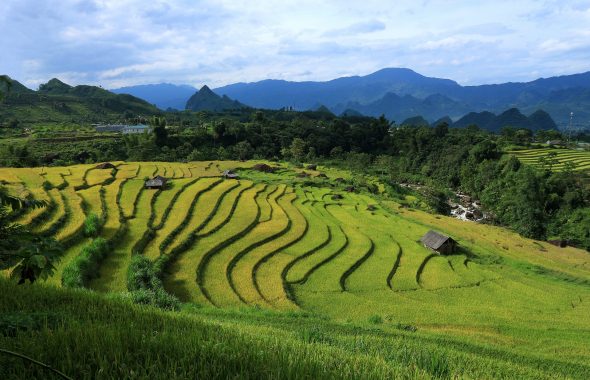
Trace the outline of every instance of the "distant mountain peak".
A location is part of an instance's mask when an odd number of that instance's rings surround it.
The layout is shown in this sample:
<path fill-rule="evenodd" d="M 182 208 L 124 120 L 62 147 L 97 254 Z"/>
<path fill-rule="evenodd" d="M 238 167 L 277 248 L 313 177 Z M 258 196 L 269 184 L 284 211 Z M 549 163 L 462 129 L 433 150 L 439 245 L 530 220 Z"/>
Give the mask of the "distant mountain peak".
<path fill-rule="evenodd" d="M 207 85 L 205 85 L 188 99 L 185 109 L 195 111 L 210 111 L 217 112 L 227 110 L 246 108 L 247 106 L 237 101 L 231 99 L 225 95 L 221 96 L 212 91 Z"/>
<path fill-rule="evenodd" d="M 46 83 L 39 86 L 39 92 L 50 94 L 67 94 L 73 87 L 67 84 L 56 78 L 53 78 Z"/>
<path fill-rule="evenodd" d="M 199 91 L 199 93 L 204 93 L 204 94 L 208 93 L 212 94 L 216 95 L 215 94 L 207 85 L 203 85 Z"/>

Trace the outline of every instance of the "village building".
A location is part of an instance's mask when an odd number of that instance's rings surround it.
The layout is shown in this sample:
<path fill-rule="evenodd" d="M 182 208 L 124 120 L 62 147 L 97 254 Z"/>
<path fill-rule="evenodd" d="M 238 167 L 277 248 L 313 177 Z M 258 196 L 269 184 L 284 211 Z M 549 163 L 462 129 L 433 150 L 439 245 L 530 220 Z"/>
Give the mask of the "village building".
<path fill-rule="evenodd" d="M 126 126 L 124 127 L 122 131 L 123 134 L 133 134 L 150 133 L 152 129 L 148 126 L 143 124 L 138 124 L 140 125 Z"/>
<path fill-rule="evenodd" d="M 105 125 L 99 124 L 93 124 L 93 128 L 94 127 L 96 132 L 101 133 L 121 133 L 125 125 L 117 124 L 112 124 L 114 125 L 109 124 Z"/>
<path fill-rule="evenodd" d="M 239 177 L 240 176 L 231 170 L 225 170 L 222 174 L 222 176 L 226 179 L 238 179 Z"/>
<path fill-rule="evenodd" d="M 146 181 L 145 184 L 145 188 L 148 189 L 163 189 L 165 186 L 167 182 L 167 178 L 158 175 L 158 176 L 155 177 Z"/>
<path fill-rule="evenodd" d="M 146 133 L 150 133 L 152 129 L 148 126 L 143 124 L 134 125 L 114 124 L 101 125 L 103 124 L 92 124 L 96 132 L 101 133 L 118 133 L 129 134 Z"/>
<path fill-rule="evenodd" d="M 457 242 L 450 237 L 437 232 L 430 229 L 420 240 L 426 248 L 428 248 L 440 254 L 450 254 L 455 252 L 457 248 Z"/>

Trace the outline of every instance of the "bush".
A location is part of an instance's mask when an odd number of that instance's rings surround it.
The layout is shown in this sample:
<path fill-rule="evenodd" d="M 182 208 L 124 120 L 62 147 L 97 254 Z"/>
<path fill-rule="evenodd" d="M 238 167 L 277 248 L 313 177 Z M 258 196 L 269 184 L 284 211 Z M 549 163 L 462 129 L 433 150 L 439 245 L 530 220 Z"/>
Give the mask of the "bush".
<path fill-rule="evenodd" d="M 74 288 L 78 287 L 85 287 L 90 280 L 98 276 L 99 264 L 106 256 L 110 250 L 109 245 L 105 239 L 101 238 L 97 238 L 83 248 L 81 253 L 71 262 L 65 267 L 62 277 L 62 286 Z"/>
<path fill-rule="evenodd" d="M 129 292 L 129 297 L 132 302 L 139 304 L 156 306 L 156 307 L 167 310 L 176 310 L 180 309 L 180 301 L 175 297 L 167 293 L 165 290 L 161 289 L 155 290 L 142 289 Z"/>
<path fill-rule="evenodd" d="M 96 237 L 100 231 L 101 227 L 101 223 L 100 218 L 94 213 L 90 213 L 92 214 L 89 214 L 84 223 L 84 235 L 88 237 Z"/>
<path fill-rule="evenodd" d="M 128 269 L 127 278 L 127 287 L 129 291 L 129 297 L 133 303 L 149 305 L 168 310 L 178 310 L 181 304 L 179 300 L 175 297 L 166 292 L 161 281 L 157 276 L 156 271 L 154 267 L 154 263 L 145 257 L 140 255 L 134 255 Z"/>
<path fill-rule="evenodd" d="M 154 280 L 157 280 L 153 264 L 150 260 L 140 255 L 134 255 L 129 266 L 127 274 L 127 289 L 130 291 L 134 291 L 144 289 L 154 289 Z"/>

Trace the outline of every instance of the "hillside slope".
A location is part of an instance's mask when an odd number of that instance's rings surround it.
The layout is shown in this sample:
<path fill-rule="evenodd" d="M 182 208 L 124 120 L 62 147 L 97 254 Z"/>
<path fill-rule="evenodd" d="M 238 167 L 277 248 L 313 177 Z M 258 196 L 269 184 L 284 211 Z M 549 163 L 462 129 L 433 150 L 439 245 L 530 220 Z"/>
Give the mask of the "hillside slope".
<path fill-rule="evenodd" d="M 204 314 L 217 309 L 212 319 L 262 339 L 222 345 L 233 362 L 249 361 L 254 354 L 237 347 L 257 347 L 262 363 L 273 350 L 296 350 L 292 365 L 271 364 L 270 377 L 278 368 L 292 368 L 278 377 L 296 377 L 314 370 L 317 377 L 332 371 L 331 362 L 315 346 L 290 346 L 291 339 L 314 342 L 338 357 L 347 372 L 342 377 L 586 378 L 590 372 L 590 267 L 587 252 L 523 238 L 502 228 L 462 221 L 409 208 L 410 201 L 345 191 L 351 185 L 349 172 L 325 167 L 303 170 L 283 163 L 273 174 L 252 169 L 258 162 L 115 162 L 116 171 L 91 165 L 43 168 L 0 168 L 0 178 L 12 192 L 27 192 L 56 206 L 17 215 L 15 220 L 56 238 L 67 247 L 50 285 L 83 286 L 100 292 L 121 292 L 127 289 L 127 275 L 136 254 L 150 261 L 165 290 L 188 304 L 199 305 Z M 75 328 L 89 320 L 97 321 L 84 340 L 122 358 L 130 346 L 145 348 L 138 341 L 147 339 L 146 363 L 137 358 L 138 366 L 151 374 L 161 365 L 165 370 L 176 359 L 152 359 L 152 347 L 162 340 L 179 363 L 198 361 L 194 371 L 210 359 L 215 363 L 218 351 L 204 353 L 186 348 L 191 337 L 176 338 L 178 333 L 154 326 L 169 326 L 161 320 L 142 322 L 149 331 L 162 331 L 149 339 L 126 326 L 144 317 L 133 314 L 114 323 L 106 314 L 119 315 L 104 304 L 94 310 L 106 310 L 98 321 L 96 316 L 72 313 L 83 321 L 66 323 L 65 348 L 80 340 L 81 328 Z M 97 262 L 97 271 L 76 259 L 91 240 L 79 234 L 87 214 L 98 214 L 103 226 L 99 236 L 109 244 L 106 256 Z M 34 332 L 35 339 L 13 340 L 0 337 L 8 345 L 58 364 L 61 360 L 43 347 L 52 347 L 55 331 Z M 452 255 L 440 256 L 422 246 L 420 239 L 431 228 L 453 237 L 461 248 Z M 19 310 L 33 310 L 43 296 L 40 289 L 36 301 L 1 300 L 4 310 L 17 314 Z M 160 174 L 170 179 L 170 187 L 162 191 L 143 189 L 143 178 Z M 97 358 L 76 355 L 65 367 L 75 372 Z M 233 310 L 255 309 L 251 326 Z M 195 333 L 206 337 L 203 347 L 217 346 L 208 328 Z M 240 179 L 221 179 L 224 170 L 239 168 Z M 108 360 L 100 362 L 115 376 L 123 370 Z M 308 324 L 295 317 L 309 313 L 323 317 Z M 249 365 L 229 369 L 260 374 Z M 72 293 L 49 293 L 58 298 L 71 299 Z M 75 309 L 98 313 L 82 302 Z M 356 370 L 348 369 L 348 357 L 360 366 Z M 75 307 L 65 301 L 57 314 Z M 52 303 L 43 302 L 42 311 L 52 312 Z M 178 315 L 178 331 L 187 331 Z"/>
<path fill-rule="evenodd" d="M 16 81 L 12 81 L 11 89 L 4 102 L 0 103 L 0 119 L 5 121 L 10 120 L 17 120 L 22 125 L 31 125 L 43 123 L 81 123 L 86 124 L 97 122 L 115 121 L 139 115 L 146 116 L 157 114 L 160 110 L 145 101 L 130 95 L 123 94 L 119 95 L 110 92 L 99 87 L 83 85 L 72 87 L 54 78 L 45 84 L 41 85 L 38 91 L 29 90 Z"/>

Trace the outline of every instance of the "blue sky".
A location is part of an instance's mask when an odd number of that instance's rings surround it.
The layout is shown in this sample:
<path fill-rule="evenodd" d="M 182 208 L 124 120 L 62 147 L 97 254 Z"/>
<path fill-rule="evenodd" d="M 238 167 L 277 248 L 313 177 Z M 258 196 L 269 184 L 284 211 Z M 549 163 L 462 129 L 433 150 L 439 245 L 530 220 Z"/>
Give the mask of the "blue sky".
<path fill-rule="evenodd" d="M 590 1 L 454 1 L 379 1 L 375 0 L 353 1 L 283 1 L 92 0 L 1 0 L 0 5 L 0 71 L 33 88 L 55 76 L 71 84 L 98 84 L 108 88 L 130 85 L 165 82 L 198 86 L 205 84 L 215 87 L 236 82 L 248 82 L 271 78 L 291 80 L 327 80 L 342 76 L 367 74 L 385 67 L 407 67 L 425 75 L 454 79 L 462 84 L 476 84 L 531 80 L 541 77 L 590 71 Z"/>

